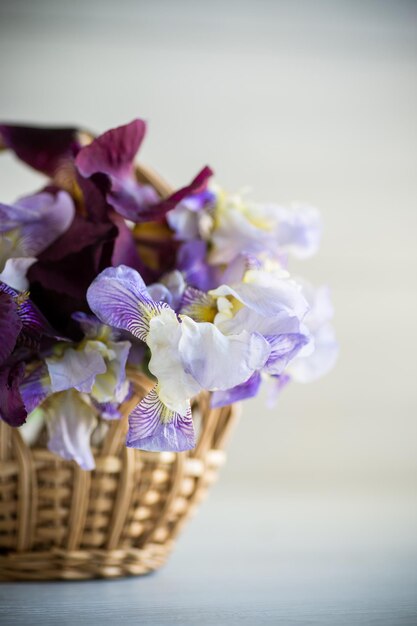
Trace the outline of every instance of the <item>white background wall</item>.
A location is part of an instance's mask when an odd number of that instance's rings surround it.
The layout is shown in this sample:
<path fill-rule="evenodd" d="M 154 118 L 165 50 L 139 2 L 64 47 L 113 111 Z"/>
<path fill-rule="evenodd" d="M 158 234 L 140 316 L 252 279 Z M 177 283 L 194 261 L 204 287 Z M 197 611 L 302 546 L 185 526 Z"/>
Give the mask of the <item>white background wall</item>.
<path fill-rule="evenodd" d="M 362 489 L 415 490 L 417 465 L 416 298 L 417 240 L 417 135 L 416 120 L 417 2 L 370 1 L 258 2 L 110 1 L 3 0 L 0 5 L 0 117 L 9 121 L 83 125 L 100 132 L 140 115 L 149 121 L 149 134 L 141 157 L 177 185 L 189 180 L 205 162 L 214 167 L 219 181 L 232 191 L 250 184 L 258 200 L 308 201 L 321 208 L 326 227 L 321 253 L 312 261 L 293 265 L 293 270 L 318 283 L 329 282 L 334 295 L 337 332 L 341 347 L 339 363 L 333 373 L 314 385 L 288 387 L 275 410 L 266 410 L 263 396 L 245 404 L 242 420 L 231 445 L 225 484 L 272 483 L 285 489 Z M 0 200 L 11 200 L 15 194 L 31 190 L 32 174 L 23 176 L 9 158 L 1 156 Z"/>

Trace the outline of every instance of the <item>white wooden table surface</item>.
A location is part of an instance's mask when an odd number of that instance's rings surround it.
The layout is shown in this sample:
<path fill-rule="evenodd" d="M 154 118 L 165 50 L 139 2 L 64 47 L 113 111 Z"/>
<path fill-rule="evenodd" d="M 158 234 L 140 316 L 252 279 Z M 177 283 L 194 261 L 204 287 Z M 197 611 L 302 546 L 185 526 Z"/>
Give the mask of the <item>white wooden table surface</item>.
<path fill-rule="evenodd" d="M 0 622 L 2 626 L 100 624 L 133 624 L 197 626 L 247 624 L 258 626 L 265 624 L 350 626 L 358 624 L 385 626 L 415 626 L 417 622 L 417 544 L 415 533 L 417 505 L 408 493 L 396 494 L 355 493 L 338 496 L 336 490 L 325 493 L 258 493 L 249 485 L 246 495 L 218 485 L 184 533 L 171 560 L 163 570 L 147 577 L 110 581 L 47 583 L 7 583 L 0 585 Z"/>

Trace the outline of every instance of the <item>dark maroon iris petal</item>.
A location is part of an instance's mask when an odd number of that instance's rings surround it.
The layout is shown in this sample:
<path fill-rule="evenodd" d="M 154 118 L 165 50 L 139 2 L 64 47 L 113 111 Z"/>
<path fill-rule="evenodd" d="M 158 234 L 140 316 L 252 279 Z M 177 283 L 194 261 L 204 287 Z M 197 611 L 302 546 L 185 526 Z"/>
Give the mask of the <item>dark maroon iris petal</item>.
<path fill-rule="evenodd" d="M 149 221 L 160 221 L 164 220 L 167 213 L 174 208 L 185 198 L 195 193 L 197 193 L 205 189 L 209 178 L 213 175 L 213 172 L 207 165 L 191 182 L 190 184 L 176 191 L 169 196 L 155 203 L 140 205 L 134 195 L 130 194 L 129 187 L 125 189 L 122 187 L 108 194 L 108 200 L 121 215 L 130 220 L 138 223 Z"/>
<path fill-rule="evenodd" d="M 79 152 L 76 158 L 76 166 L 83 177 L 89 177 L 97 173 L 103 173 L 118 178 L 122 178 L 129 175 L 133 170 L 133 161 L 146 133 L 146 124 L 143 120 L 137 119 L 130 123 L 110 130 L 104 133 L 92 141 L 89 145 L 82 148 Z"/>
<path fill-rule="evenodd" d="M 186 197 L 205 190 L 208 180 L 214 174 L 210 167 L 205 166 L 191 182 L 189 185 L 178 190 L 168 197 L 160 202 L 155 208 L 159 216 L 165 216 L 167 212 L 171 210 Z"/>
<path fill-rule="evenodd" d="M 23 379 L 25 367 L 22 362 L 8 367 L 6 366 L 0 369 L 0 418 L 4 420 L 9 425 L 15 427 L 21 426 L 26 420 L 27 414 L 19 389 L 19 387 Z"/>
<path fill-rule="evenodd" d="M 111 265 L 114 241 L 118 234 L 116 226 L 112 222 L 92 223 L 78 214 L 69 230 L 45 251 L 39 255 L 38 262 L 31 267 L 28 275 L 30 283 L 31 297 L 53 326 L 62 334 L 72 336 L 74 332 L 78 332 L 77 326 L 71 319 L 71 315 L 76 311 L 89 311 L 85 296 L 88 287 L 99 272 Z"/>
<path fill-rule="evenodd" d="M 14 151 L 18 158 L 35 169 L 49 176 L 53 175 L 61 161 L 68 158 L 71 158 L 78 147 L 77 134 L 77 129 L 73 128 L 29 127 L 18 125 L 14 125 L 0 124 L 0 141 L 8 148 Z"/>
<path fill-rule="evenodd" d="M 119 265 L 127 265 L 138 271 L 146 283 L 152 282 L 154 278 L 154 274 L 143 262 L 139 256 L 134 238 L 124 219 L 113 210 L 111 214 L 111 219 L 118 229 L 118 234 L 115 240 L 111 264 L 116 267 Z"/>
<path fill-rule="evenodd" d="M 88 219 L 94 223 L 103 221 L 108 222 L 108 215 L 113 209 L 107 201 L 106 196 L 110 188 L 110 179 L 104 174 L 95 174 L 89 179 L 82 177 L 75 169 L 75 175 L 77 184 L 81 191 L 83 200 L 83 213 Z"/>

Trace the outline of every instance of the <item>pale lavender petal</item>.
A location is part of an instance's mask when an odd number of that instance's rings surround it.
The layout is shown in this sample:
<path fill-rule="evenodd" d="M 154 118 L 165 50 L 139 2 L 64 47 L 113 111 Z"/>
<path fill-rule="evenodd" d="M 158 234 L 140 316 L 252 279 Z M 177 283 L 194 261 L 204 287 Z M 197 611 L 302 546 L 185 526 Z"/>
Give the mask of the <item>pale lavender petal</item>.
<path fill-rule="evenodd" d="M 66 460 L 75 460 L 83 470 L 94 470 L 95 463 L 90 445 L 91 435 L 97 423 L 95 412 L 82 400 L 77 392 L 71 390 L 55 394 L 47 401 L 44 408 L 46 415 L 46 420 L 49 436 L 48 449 Z"/>
<path fill-rule="evenodd" d="M 272 409 L 275 405 L 279 396 L 283 390 L 291 380 L 291 376 L 286 373 L 279 375 L 274 375 L 269 377 L 269 382 L 267 396 L 267 406 Z"/>
<path fill-rule="evenodd" d="M 169 225 L 176 234 L 176 238 L 180 240 L 186 241 L 200 238 L 200 215 L 203 208 L 207 209 L 211 205 L 213 205 L 216 199 L 216 195 L 208 188 L 198 193 L 188 196 L 184 199 L 172 210 L 168 212 L 166 217 Z"/>
<path fill-rule="evenodd" d="M 184 278 L 181 272 L 174 270 L 163 275 L 159 282 L 148 285 L 147 289 L 150 296 L 155 302 L 164 302 L 170 306 L 173 310 L 177 311 L 181 303 L 182 296 L 186 286 Z"/>
<path fill-rule="evenodd" d="M 110 363 L 110 367 L 115 377 L 116 381 L 114 392 L 116 399 L 118 399 L 118 395 L 122 388 L 124 388 L 126 380 L 126 367 L 127 361 L 132 344 L 128 341 L 120 341 L 116 342 L 110 341 L 108 343 L 108 347 L 115 352 L 115 358 Z M 119 401 L 125 400 L 127 391 Z"/>
<path fill-rule="evenodd" d="M 151 298 L 156 302 L 164 302 L 170 306 L 171 306 L 172 297 L 170 291 L 166 286 L 161 283 L 155 283 L 148 286 L 147 290 Z"/>
<path fill-rule="evenodd" d="M 90 308 L 102 322 L 116 328 L 126 330 L 145 342 L 149 330 L 149 322 L 151 318 L 168 305 L 162 303 L 157 303 L 152 300 L 139 273 L 128 267 L 122 265 L 116 268 L 108 268 L 98 275 L 87 291 L 87 298 Z"/>
<path fill-rule="evenodd" d="M 299 205 L 289 209 L 282 207 L 277 207 L 277 217 L 278 221 L 277 230 L 277 243 L 279 247 L 299 258 L 306 258 L 311 256 L 316 253 L 320 245 L 322 230 L 322 225 L 319 211 L 315 207 Z"/>
<path fill-rule="evenodd" d="M 167 221 L 170 227 L 176 234 L 175 238 L 184 241 L 188 241 L 200 238 L 199 237 L 199 215 L 192 209 L 190 210 L 183 200 L 175 209 L 174 209 L 167 213 Z"/>
<path fill-rule="evenodd" d="M 227 265 L 221 277 L 221 283 L 231 285 L 236 284 L 242 282 L 246 271 L 250 269 L 255 269 L 259 261 L 253 257 L 250 257 L 246 255 L 239 255 L 231 262 Z"/>
<path fill-rule="evenodd" d="M 299 318 L 295 316 L 291 316 L 285 311 L 273 316 L 264 316 L 249 308 L 243 306 L 231 319 L 227 319 L 216 324 L 221 331 L 226 334 L 237 334 L 246 330 L 248 332 L 258 332 L 264 336 L 271 335 L 277 335 L 285 333 L 299 333 L 301 325 Z"/>
<path fill-rule="evenodd" d="M 35 257 L 46 248 L 68 229 L 75 215 L 74 204 L 70 195 L 64 191 L 59 191 L 56 195 L 44 192 L 22 198 L 12 206 L 0 204 L 0 231 L 5 237 L 8 232 L 17 230 L 18 235 L 13 249 L 9 252 L 9 256 L 18 257 Z"/>
<path fill-rule="evenodd" d="M 155 387 L 136 407 L 129 417 L 129 429 L 126 444 L 129 447 L 152 451 L 171 451 L 178 452 L 195 448 L 195 437 L 191 411 L 191 406 L 189 405 L 186 415 L 182 416 L 168 409 L 160 400 Z"/>
<path fill-rule="evenodd" d="M 260 372 L 255 372 L 247 381 L 231 389 L 213 392 L 211 398 L 211 405 L 213 408 L 217 408 L 230 405 L 236 402 L 256 396 L 259 390 L 261 382 L 261 377 Z"/>
<path fill-rule="evenodd" d="M 183 276 L 181 272 L 177 270 L 174 270 L 165 275 L 161 280 L 162 284 L 166 286 L 170 294 L 170 300 L 169 304 L 175 311 L 179 308 L 182 298 L 184 292 L 186 287 L 186 283 Z M 152 298 L 155 300 L 157 298 Z"/>
<path fill-rule="evenodd" d="M 275 253 L 277 249 L 276 241 L 272 226 L 266 229 L 260 228 L 249 220 L 241 210 L 231 207 L 221 213 L 221 218 L 214 231 L 211 240 L 212 246 L 209 255 L 209 259 L 210 263 L 218 264 L 229 263 L 234 260 L 237 256 L 244 255 L 258 255 L 265 252 Z"/>
<path fill-rule="evenodd" d="M 309 303 L 310 309 L 304 321 L 312 333 L 319 329 L 324 324 L 330 321 L 334 315 L 334 310 L 329 287 L 326 284 L 316 288 L 307 282 L 303 281 L 301 282 L 303 294 Z"/>
<path fill-rule="evenodd" d="M 282 373 L 289 363 L 299 352 L 303 346 L 307 344 L 309 340 L 308 336 L 298 333 L 291 333 L 274 336 L 267 336 L 266 338 L 271 347 L 271 352 L 265 366 L 266 371 L 271 374 L 278 375 Z"/>
<path fill-rule="evenodd" d="M 106 370 L 106 365 L 104 359 L 98 351 L 89 348 L 87 343 L 87 347 L 83 350 L 76 350 L 72 348 L 65 349 L 63 355 L 59 357 L 54 356 L 46 358 L 46 361 L 51 381 L 51 387 L 53 392 L 63 391 L 69 389 L 74 388 L 81 392 L 87 393 L 91 392 L 95 379 L 98 374 L 103 374 Z"/>
<path fill-rule="evenodd" d="M 289 371 L 294 380 L 304 383 L 311 382 L 328 373 L 334 366 L 338 356 L 339 348 L 335 337 L 335 333 L 333 327 L 327 323 L 314 333 L 314 349 L 312 353 L 306 356 L 299 355 L 290 365 Z"/>
<path fill-rule="evenodd" d="M 310 332 L 312 340 L 310 350 L 305 349 L 301 351 L 290 365 L 290 372 L 294 379 L 300 382 L 308 382 L 313 381 L 330 371 L 336 362 L 338 353 L 338 345 L 335 337 L 335 333 L 330 321 L 333 316 L 333 308 L 328 287 L 323 286 L 316 289 L 307 283 L 303 283 L 303 291 L 311 307 L 304 320 L 306 329 Z"/>
<path fill-rule="evenodd" d="M 96 376 L 93 387 L 91 391 L 92 396 L 98 401 L 104 403 L 115 401 L 119 403 L 124 401 L 129 391 L 129 384 L 126 378 L 126 364 L 131 344 L 129 341 L 108 341 L 106 347 L 109 351 L 109 354 L 113 353 L 111 357 L 106 357 L 106 371 L 102 374 Z"/>
<path fill-rule="evenodd" d="M 259 271 L 257 274 L 258 279 L 256 283 L 241 283 L 233 286 L 222 285 L 209 293 L 214 296 L 231 296 L 242 302 L 245 306 L 266 317 L 271 317 L 285 311 L 301 320 L 309 309 L 307 301 L 302 293 L 299 285 L 293 281 L 288 279 L 280 279 Z"/>
<path fill-rule="evenodd" d="M 236 386 L 244 382 L 256 371 L 262 368 L 270 354 L 270 347 L 267 341 L 260 335 L 256 333 L 250 334 L 244 331 L 238 335 L 224 336 L 212 323 L 197 323 L 188 317 L 183 317 L 181 338 L 179 344 L 179 350 L 184 369 L 188 373 L 204 388 L 208 390 L 225 390 Z"/>

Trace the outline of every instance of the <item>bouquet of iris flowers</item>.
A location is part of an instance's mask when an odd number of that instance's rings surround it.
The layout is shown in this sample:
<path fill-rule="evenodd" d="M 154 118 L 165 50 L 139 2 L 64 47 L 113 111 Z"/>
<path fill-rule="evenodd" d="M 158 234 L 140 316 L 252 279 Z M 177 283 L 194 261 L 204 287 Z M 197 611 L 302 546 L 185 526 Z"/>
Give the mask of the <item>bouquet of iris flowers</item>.
<path fill-rule="evenodd" d="M 307 258 L 318 250 L 321 233 L 320 213 L 311 206 L 286 207 L 252 202 L 245 194 L 228 194 L 212 181 L 213 170 L 205 166 L 188 185 L 161 195 L 152 184 L 152 172 L 144 179 L 134 161 L 145 134 L 146 123 L 139 119 L 96 137 L 73 127 L 59 129 L 0 125 L 0 143 L 28 165 L 45 175 L 45 186 L 39 191 L 20 198 L 12 205 L 0 203 L 0 417 L 29 441 L 36 430 L 46 429 L 48 448 L 62 458 L 75 460 L 83 469 L 94 469 L 91 437 L 99 438 L 111 421 L 120 419 L 120 407 L 132 395 L 130 372 L 143 372 L 155 382 L 153 388 L 130 412 L 126 446 L 151 451 L 184 451 L 196 446 L 190 400 L 203 390 L 209 391 L 212 407 L 221 407 L 257 395 L 262 383 L 268 384 L 271 397 L 276 396 L 289 381 L 309 382 L 327 372 L 335 362 L 337 346 L 331 324 L 332 308 L 327 288 L 313 289 L 309 284 L 289 277 L 288 266 L 289 257 Z"/>

